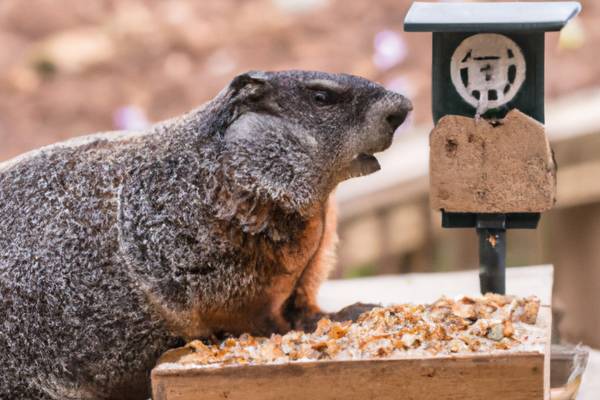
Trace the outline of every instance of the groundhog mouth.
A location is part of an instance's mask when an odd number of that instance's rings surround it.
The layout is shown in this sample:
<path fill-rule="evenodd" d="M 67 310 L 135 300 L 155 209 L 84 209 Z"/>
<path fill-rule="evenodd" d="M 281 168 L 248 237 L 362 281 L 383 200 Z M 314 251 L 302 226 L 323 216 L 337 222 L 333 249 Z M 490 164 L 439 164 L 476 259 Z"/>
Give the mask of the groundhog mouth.
<path fill-rule="evenodd" d="M 378 161 L 374 155 L 366 153 L 360 153 L 352 159 L 349 169 L 348 174 L 348 178 L 359 177 L 371 174 L 381 169 L 381 167 Z"/>

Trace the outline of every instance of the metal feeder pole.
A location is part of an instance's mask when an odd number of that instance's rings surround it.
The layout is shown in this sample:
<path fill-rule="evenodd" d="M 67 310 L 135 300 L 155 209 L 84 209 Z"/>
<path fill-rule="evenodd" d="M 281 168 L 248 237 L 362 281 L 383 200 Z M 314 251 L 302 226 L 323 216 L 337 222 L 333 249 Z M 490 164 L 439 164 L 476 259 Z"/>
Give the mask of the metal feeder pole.
<path fill-rule="evenodd" d="M 476 229 L 479 238 L 480 278 L 480 289 L 482 294 L 490 292 L 500 294 L 505 294 L 506 290 L 505 284 L 506 258 L 506 216 L 503 214 L 478 214 Z"/>
<path fill-rule="evenodd" d="M 454 213 L 442 211 L 442 228 L 475 228 L 478 235 L 479 245 L 480 271 L 480 287 L 482 295 L 489 292 L 500 294 L 506 294 L 506 230 L 511 229 L 536 229 L 540 218 L 540 213 Z"/>

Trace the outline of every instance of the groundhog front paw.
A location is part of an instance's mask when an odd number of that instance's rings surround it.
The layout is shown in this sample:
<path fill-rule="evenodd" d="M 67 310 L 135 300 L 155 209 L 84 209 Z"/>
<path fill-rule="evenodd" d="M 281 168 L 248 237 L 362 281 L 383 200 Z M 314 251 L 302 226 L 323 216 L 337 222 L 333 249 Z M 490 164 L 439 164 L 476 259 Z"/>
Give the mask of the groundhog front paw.
<path fill-rule="evenodd" d="M 323 318 L 328 318 L 334 321 L 342 322 L 343 321 L 350 321 L 355 322 L 361 314 L 379 306 L 378 304 L 369 304 L 357 302 L 340 310 L 340 311 L 333 313 L 327 313 L 319 311 L 317 312 L 311 312 L 299 313 L 292 321 L 291 325 L 294 330 L 300 330 L 306 332 L 312 332 L 316 329 L 318 321 Z"/>
<path fill-rule="evenodd" d="M 381 305 L 375 304 L 357 302 L 340 310 L 339 312 L 329 314 L 329 318 L 334 321 L 351 321 L 355 322 L 361 314 L 370 310 L 376 307 L 378 307 Z"/>
<path fill-rule="evenodd" d="M 320 312 L 303 313 L 297 316 L 293 320 L 291 323 L 292 329 L 307 332 L 312 332 L 316 329 L 318 321 L 323 318 L 329 318 L 328 314 L 318 311 Z"/>

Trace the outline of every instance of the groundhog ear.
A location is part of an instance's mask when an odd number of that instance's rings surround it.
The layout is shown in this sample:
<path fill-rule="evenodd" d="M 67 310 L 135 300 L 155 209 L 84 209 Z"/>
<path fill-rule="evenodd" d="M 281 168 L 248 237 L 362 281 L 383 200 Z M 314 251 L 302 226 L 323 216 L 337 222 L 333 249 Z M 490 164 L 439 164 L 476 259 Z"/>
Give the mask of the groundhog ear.
<path fill-rule="evenodd" d="M 249 99 L 254 100 L 260 98 L 268 91 L 269 85 L 267 80 L 267 76 L 264 72 L 256 71 L 252 71 L 236 76 L 229 85 L 236 98 L 241 99 Z"/>

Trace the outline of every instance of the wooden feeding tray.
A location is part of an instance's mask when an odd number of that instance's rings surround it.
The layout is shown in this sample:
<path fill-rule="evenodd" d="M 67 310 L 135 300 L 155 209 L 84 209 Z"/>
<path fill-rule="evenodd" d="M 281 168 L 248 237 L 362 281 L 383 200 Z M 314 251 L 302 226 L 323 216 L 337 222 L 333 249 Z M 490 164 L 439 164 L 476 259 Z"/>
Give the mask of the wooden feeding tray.
<path fill-rule="evenodd" d="M 153 400 L 227 399 L 231 400 L 278 399 L 433 399 L 479 400 L 510 399 L 519 400 L 549 399 L 549 378 L 551 313 L 548 306 L 540 306 L 534 327 L 541 333 L 536 342 L 529 347 L 527 341 L 514 350 L 436 355 L 413 354 L 409 351 L 401 358 L 312 361 L 298 361 L 276 364 L 208 367 L 180 361 L 190 354 L 191 350 L 185 348 L 177 349 L 166 354 L 152 372 Z"/>
<path fill-rule="evenodd" d="M 158 366 L 152 373 L 153 385 L 153 400 L 229 399 L 234 400 L 274 399 L 401 399 L 457 399 L 466 400 L 497 399 L 530 400 L 547 398 L 545 387 L 545 354 L 532 352 L 506 355 L 486 355 L 415 359 L 318 362 L 311 362 L 282 365 L 243 366 L 215 369 L 182 369 Z"/>

